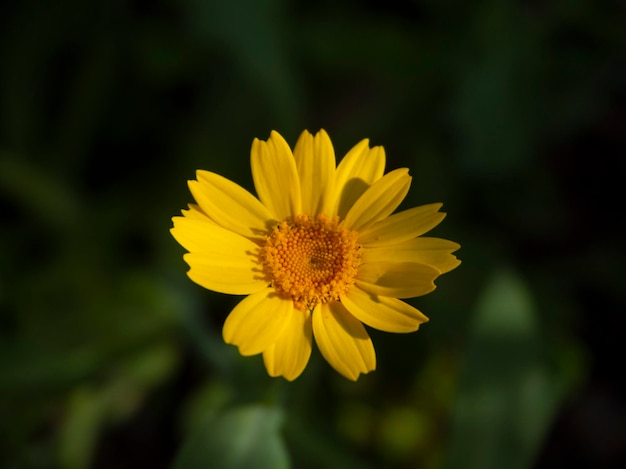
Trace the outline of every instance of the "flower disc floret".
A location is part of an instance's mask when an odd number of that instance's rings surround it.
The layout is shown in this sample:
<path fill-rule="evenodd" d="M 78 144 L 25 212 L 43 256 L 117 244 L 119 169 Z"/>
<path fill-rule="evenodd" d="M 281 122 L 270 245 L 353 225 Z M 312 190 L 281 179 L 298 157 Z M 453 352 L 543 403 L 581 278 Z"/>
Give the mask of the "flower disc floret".
<path fill-rule="evenodd" d="M 261 258 L 265 274 L 278 295 L 291 299 L 296 308 L 304 311 L 314 309 L 317 304 L 338 300 L 354 282 L 360 262 L 359 244 L 357 242 L 358 232 L 347 230 L 337 217 L 331 219 L 323 214 L 313 218 L 304 215 L 297 215 L 292 218 L 278 223 L 266 239 L 261 251 Z"/>

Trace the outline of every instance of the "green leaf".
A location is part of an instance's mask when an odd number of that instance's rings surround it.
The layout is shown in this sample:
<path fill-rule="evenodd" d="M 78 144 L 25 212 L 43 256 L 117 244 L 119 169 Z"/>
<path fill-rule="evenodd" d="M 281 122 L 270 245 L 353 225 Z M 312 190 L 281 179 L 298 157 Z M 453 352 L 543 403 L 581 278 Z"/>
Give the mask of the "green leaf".
<path fill-rule="evenodd" d="M 175 463 L 174 469 L 203 469 L 210 467 L 225 469 L 285 469 L 290 466 L 287 452 L 282 438 L 279 432 L 283 421 L 283 413 L 279 408 L 259 405 L 250 405 L 222 411 L 216 415 L 211 415 L 206 421 L 184 446 Z"/>
<path fill-rule="evenodd" d="M 536 324 L 537 316 L 529 291 L 521 279 L 510 271 L 496 272 L 489 282 L 478 305 L 467 348 L 465 361 L 462 365 L 457 399 L 453 413 L 452 431 L 446 468 L 510 469 L 525 468 L 531 465 L 563 390 L 559 377 L 551 373 L 540 342 Z"/>

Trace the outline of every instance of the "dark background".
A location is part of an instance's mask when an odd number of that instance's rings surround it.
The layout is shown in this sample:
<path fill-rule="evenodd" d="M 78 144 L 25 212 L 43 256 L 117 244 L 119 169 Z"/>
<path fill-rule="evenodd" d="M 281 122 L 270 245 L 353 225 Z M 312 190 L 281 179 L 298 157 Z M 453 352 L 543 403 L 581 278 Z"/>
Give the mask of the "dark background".
<path fill-rule="evenodd" d="M 219 410 L 263 403 L 283 416 L 275 430 L 295 467 L 616 468 L 626 463 L 626 413 L 621 352 L 625 325 L 623 194 L 626 144 L 626 7 L 619 1 L 341 1 L 233 0 L 51 2 L 27 0 L 3 2 L 0 8 L 0 209 L 0 466 L 10 468 L 168 468 L 204 420 Z M 405 206 L 442 201 L 449 216 L 432 234 L 461 243 L 461 267 L 440 279 L 434 294 L 411 301 L 432 319 L 414 335 L 371 333 L 378 355 L 378 370 L 353 384 L 338 375 L 315 353 L 304 374 L 292 384 L 266 377 L 260 358 L 243 358 L 221 341 L 220 325 L 238 299 L 206 291 L 188 281 L 181 249 L 169 235 L 170 219 L 192 200 L 185 183 L 200 168 L 223 174 L 250 189 L 249 150 L 253 137 L 266 139 L 274 128 L 292 145 L 304 128 L 328 130 L 339 158 L 363 137 L 386 148 L 389 170 L 409 166 L 414 181 Z"/>

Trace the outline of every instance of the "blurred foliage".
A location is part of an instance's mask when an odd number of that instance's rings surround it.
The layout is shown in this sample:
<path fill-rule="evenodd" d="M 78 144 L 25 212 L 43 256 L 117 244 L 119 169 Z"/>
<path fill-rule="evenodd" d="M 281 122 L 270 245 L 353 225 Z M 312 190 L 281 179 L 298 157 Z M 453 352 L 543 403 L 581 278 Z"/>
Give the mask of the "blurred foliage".
<path fill-rule="evenodd" d="M 0 5 L 0 201 L 3 215 L 0 241 L 0 467 L 49 468 L 213 467 L 386 468 L 619 467 L 626 459 L 624 387 L 614 372 L 624 327 L 623 238 L 618 206 L 625 169 L 626 83 L 624 5 L 590 0 L 543 2 L 380 1 L 192 0 L 180 2 L 11 0 Z M 260 358 L 243 358 L 221 340 L 220 325 L 238 299 L 206 292 L 186 279 L 181 248 L 169 237 L 170 218 L 191 201 L 185 182 L 199 168 L 212 170 L 252 188 L 247 158 L 252 139 L 278 129 L 292 145 L 303 128 L 328 130 L 339 157 L 363 137 L 386 147 L 389 169 L 408 165 L 415 180 L 406 206 L 441 201 L 450 214 L 435 235 L 461 242 L 462 267 L 440 280 L 436 293 L 411 301 L 432 319 L 417 334 L 395 335 L 371 331 L 378 355 L 378 370 L 352 384 L 334 373 L 315 352 L 305 373 L 293 384 L 267 378 Z"/>
<path fill-rule="evenodd" d="M 282 419 L 282 413 L 277 409 L 256 405 L 221 412 L 217 415 L 213 415 L 205 422 L 202 427 L 183 449 L 175 464 L 174 468 L 204 468 L 209 465 L 226 469 L 248 468 L 253 469 L 284 469 L 290 466 L 286 449 L 280 434 Z"/>
<path fill-rule="evenodd" d="M 482 298 L 478 302 L 460 375 L 459 390 L 453 413 L 451 442 L 448 455 L 450 467 L 499 467 L 520 468 L 529 467 L 537 452 L 539 443 L 545 432 L 548 423 L 564 393 L 579 375 L 567 376 L 564 370 L 549 368 L 545 349 L 550 344 L 542 344 L 537 325 L 538 318 L 528 288 L 510 272 L 494 272 L 493 278 L 489 280 Z M 476 422 L 482 423 L 476 428 Z"/>

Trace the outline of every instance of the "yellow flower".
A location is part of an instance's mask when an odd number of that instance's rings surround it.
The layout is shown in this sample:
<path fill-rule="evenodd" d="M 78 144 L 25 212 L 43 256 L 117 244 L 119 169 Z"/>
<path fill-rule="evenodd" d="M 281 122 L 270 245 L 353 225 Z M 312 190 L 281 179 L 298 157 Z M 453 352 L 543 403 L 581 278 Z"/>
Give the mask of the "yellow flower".
<path fill-rule="evenodd" d="M 251 170 L 258 198 L 230 180 L 208 171 L 197 170 L 197 180 L 189 181 L 189 187 L 197 203 L 173 219 L 172 235 L 189 252 L 183 257 L 190 267 L 188 275 L 196 283 L 210 290 L 235 295 L 247 295 L 228 316 L 223 327 L 224 341 L 237 346 L 243 356 L 262 354 L 268 374 L 292 381 L 301 374 L 310 357 L 313 335 L 322 356 L 342 375 L 352 380 L 376 368 L 375 351 L 364 324 L 386 332 L 412 332 L 429 319 L 412 306 L 400 300 L 426 294 L 435 289 L 434 279 L 461 264 L 453 254 L 460 246 L 448 240 L 421 236 L 441 222 L 444 217 L 439 203 L 421 206 L 393 214 L 408 192 L 411 180 L 405 167 L 384 174 L 385 154 L 382 147 L 370 148 L 367 138 L 354 146 L 336 167 L 333 145 L 325 131 L 321 130 L 314 136 L 304 130 L 293 150 L 277 132 L 272 132 L 268 141 L 253 140 L 251 152 Z"/>

